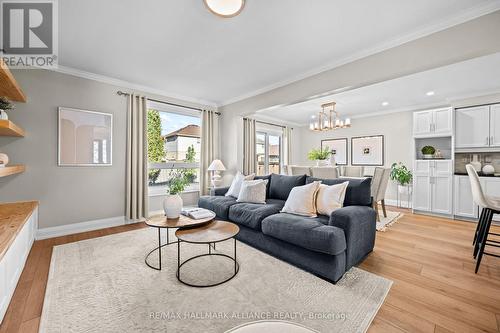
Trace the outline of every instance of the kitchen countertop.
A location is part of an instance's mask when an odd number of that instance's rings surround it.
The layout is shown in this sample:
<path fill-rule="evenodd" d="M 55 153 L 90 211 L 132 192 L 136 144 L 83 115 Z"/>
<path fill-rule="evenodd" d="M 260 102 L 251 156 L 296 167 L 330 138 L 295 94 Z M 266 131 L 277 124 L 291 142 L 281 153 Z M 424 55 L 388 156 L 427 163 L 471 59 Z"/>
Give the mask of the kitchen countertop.
<path fill-rule="evenodd" d="M 500 174 L 498 173 L 496 173 L 492 175 L 485 175 L 481 172 L 478 172 L 478 176 L 481 177 L 496 178 L 500 178 Z M 459 172 L 455 172 L 455 175 L 466 176 L 468 176 L 468 174 L 466 173 Z"/>

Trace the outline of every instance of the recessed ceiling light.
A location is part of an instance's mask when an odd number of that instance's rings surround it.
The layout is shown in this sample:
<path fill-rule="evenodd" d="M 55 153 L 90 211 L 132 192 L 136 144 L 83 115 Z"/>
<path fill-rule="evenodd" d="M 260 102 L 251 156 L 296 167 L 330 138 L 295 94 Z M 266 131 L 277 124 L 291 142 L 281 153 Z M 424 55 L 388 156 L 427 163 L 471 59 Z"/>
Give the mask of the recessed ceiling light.
<path fill-rule="evenodd" d="M 425 94 L 428 96 L 432 96 L 435 95 L 435 92 L 433 91 L 429 91 Z"/>
<path fill-rule="evenodd" d="M 242 11 L 245 4 L 245 0 L 203 0 L 208 9 L 214 14 L 224 18 L 228 18 L 236 16 Z"/>
<path fill-rule="evenodd" d="M 382 103 L 382 106 L 388 106 L 389 104 L 390 103 L 386 101 Z"/>

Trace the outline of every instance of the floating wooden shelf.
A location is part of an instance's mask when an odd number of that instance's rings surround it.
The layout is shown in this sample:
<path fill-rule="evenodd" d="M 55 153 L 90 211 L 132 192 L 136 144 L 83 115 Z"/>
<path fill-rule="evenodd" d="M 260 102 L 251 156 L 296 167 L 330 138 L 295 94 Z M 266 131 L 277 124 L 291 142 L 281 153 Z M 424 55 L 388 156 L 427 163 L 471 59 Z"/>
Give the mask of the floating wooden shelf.
<path fill-rule="evenodd" d="M 12 74 L 7 66 L 0 57 L 0 96 L 4 96 L 13 101 L 22 102 L 26 102 L 26 97 L 23 92 L 19 85 Z"/>
<path fill-rule="evenodd" d="M 24 130 L 9 120 L 0 120 L 0 136 L 9 136 L 20 137 L 24 137 L 25 133 Z"/>
<path fill-rule="evenodd" d="M 23 165 L 7 165 L 9 166 L 1 167 L 0 168 L 0 177 L 4 177 L 16 174 L 21 173 L 25 171 L 25 166 Z"/>

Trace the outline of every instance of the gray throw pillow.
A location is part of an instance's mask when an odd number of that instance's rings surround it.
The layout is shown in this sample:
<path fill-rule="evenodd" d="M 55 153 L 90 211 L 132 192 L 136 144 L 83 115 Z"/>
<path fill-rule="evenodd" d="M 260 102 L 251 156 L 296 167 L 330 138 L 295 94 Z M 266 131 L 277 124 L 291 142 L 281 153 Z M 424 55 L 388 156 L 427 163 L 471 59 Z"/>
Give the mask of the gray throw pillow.
<path fill-rule="evenodd" d="M 268 180 L 251 180 L 249 181 L 243 181 L 241 187 L 237 200 L 237 202 L 264 204 L 266 203 L 266 191 Z"/>

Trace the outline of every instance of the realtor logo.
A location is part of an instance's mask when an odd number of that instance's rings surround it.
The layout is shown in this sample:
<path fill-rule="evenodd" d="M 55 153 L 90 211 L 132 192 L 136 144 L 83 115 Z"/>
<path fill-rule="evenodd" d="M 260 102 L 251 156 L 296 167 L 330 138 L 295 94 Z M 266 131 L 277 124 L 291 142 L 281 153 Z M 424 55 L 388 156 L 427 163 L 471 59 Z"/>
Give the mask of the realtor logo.
<path fill-rule="evenodd" d="M 2 31 L 1 36 L 1 51 L 2 59 L 6 62 L 9 67 L 28 67 L 32 66 L 41 67 L 55 67 L 57 58 L 56 54 L 57 48 L 57 21 L 56 0 L 39 1 L 35 0 L 29 1 L 10 1 L 1 1 L 1 16 L 2 22 L 1 27 Z"/>

